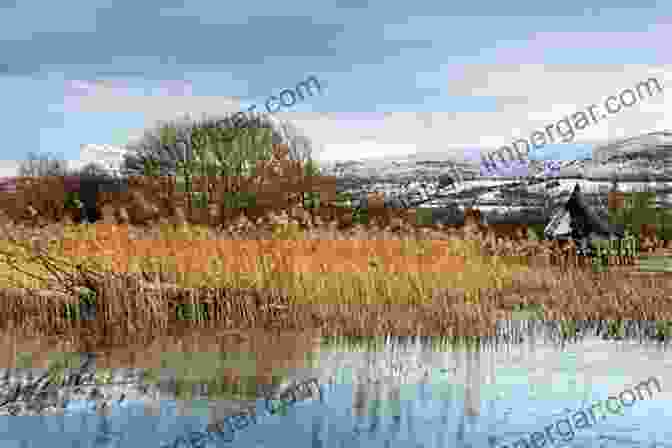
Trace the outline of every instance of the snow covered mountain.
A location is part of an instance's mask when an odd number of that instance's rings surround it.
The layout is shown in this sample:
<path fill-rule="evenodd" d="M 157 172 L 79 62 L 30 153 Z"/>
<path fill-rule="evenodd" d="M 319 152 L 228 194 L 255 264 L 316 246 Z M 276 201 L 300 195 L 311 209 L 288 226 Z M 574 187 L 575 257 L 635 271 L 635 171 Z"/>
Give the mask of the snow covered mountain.
<path fill-rule="evenodd" d="M 546 212 L 569 197 L 578 183 L 587 201 L 597 208 L 605 208 L 607 193 L 617 181 L 619 191 L 652 190 L 657 192 L 657 206 L 672 207 L 672 150 L 672 131 L 661 131 L 643 135 L 595 147 L 593 159 L 577 160 L 532 160 L 511 169 L 487 174 L 477 163 L 460 162 L 447 160 L 424 160 L 411 156 L 372 161 L 366 160 L 340 162 L 337 167 L 332 166 L 324 173 L 338 176 L 339 191 L 347 191 L 358 197 L 371 190 L 384 191 L 389 198 L 401 198 L 413 206 L 442 208 L 476 206 L 486 213 L 500 214 L 515 211 L 548 217 Z M 448 177 L 454 182 L 441 182 Z"/>
<path fill-rule="evenodd" d="M 593 159 L 601 162 L 605 162 L 611 160 L 616 160 L 620 157 L 636 156 L 640 158 L 645 157 L 655 160 L 671 157 L 670 150 L 672 150 L 672 131 L 660 131 L 658 132 L 653 132 L 607 144 L 596 147 L 593 151 Z"/>
<path fill-rule="evenodd" d="M 94 162 L 102 166 L 113 173 L 118 173 L 121 167 L 123 161 L 123 157 L 128 151 L 125 147 L 116 145 L 102 144 L 82 144 L 80 147 L 80 160 L 71 162 L 72 167 L 78 169 L 89 163 Z"/>

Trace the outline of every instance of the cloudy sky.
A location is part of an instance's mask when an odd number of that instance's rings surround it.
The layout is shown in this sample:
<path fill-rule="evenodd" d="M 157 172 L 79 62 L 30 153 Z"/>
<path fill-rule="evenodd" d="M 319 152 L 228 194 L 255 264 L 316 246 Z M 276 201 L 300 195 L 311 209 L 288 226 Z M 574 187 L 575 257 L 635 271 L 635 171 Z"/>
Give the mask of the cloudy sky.
<path fill-rule="evenodd" d="M 97 0 L 58 2 L 0 0 L 0 84 L 4 163 L 0 175 L 14 175 L 17 163 L 30 151 L 49 152 L 64 160 L 79 160 L 81 143 L 124 144 L 161 120 L 170 120 L 189 112 L 195 116 L 247 110 L 252 104 L 263 110 L 267 98 L 313 75 L 321 82 L 322 91 L 276 113 L 291 120 L 315 143 L 318 159 L 328 160 L 422 153 L 470 160 L 545 127 L 654 76 L 664 88 L 671 82 L 672 3 L 652 0 L 595 2 L 569 0 L 562 2 L 391 2 L 358 0 L 266 2 L 141 1 Z M 672 95 L 664 90 L 577 132 L 572 142 L 543 146 L 533 157 L 568 159 L 589 155 L 593 144 L 672 127 Z"/>

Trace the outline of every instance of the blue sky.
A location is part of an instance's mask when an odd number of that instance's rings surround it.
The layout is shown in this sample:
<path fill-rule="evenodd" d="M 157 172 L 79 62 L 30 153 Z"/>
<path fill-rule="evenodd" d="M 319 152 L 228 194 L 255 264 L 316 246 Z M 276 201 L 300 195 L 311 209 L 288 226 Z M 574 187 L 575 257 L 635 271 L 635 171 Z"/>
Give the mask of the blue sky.
<path fill-rule="evenodd" d="M 546 2 L 390 2 L 358 0 L 270 2 L 187 2 L 73 1 L 65 3 L 0 0 L 0 118 L 5 125 L 1 175 L 14 175 L 17 161 L 25 158 L 29 151 L 50 152 L 65 160 L 80 160 L 80 144 L 125 144 L 161 120 L 172 120 L 188 112 L 193 116 L 234 112 L 255 104 L 262 108 L 266 99 L 314 74 L 320 81 L 323 92 L 278 112 L 278 116 L 292 121 L 315 142 L 317 158 L 327 160 L 396 155 L 418 152 L 460 159 L 474 159 L 585 108 L 655 75 L 663 86 L 668 75 L 672 32 L 672 3 L 643 0 L 595 2 L 588 8 L 584 1 Z M 672 127 L 668 95 L 663 92 L 578 132 L 571 143 L 544 146 L 534 157 L 570 159 L 589 155 L 594 144 Z"/>

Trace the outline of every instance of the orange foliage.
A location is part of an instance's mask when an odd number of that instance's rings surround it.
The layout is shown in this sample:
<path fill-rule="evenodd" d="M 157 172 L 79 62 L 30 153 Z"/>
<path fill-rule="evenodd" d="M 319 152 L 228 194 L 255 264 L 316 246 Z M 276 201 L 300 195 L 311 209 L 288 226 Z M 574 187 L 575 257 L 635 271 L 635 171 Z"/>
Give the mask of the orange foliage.
<path fill-rule="evenodd" d="M 207 272 L 210 258 L 215 257 L 223 264 L 223 269 L 228 272 L 252 272 L 258 268 L 258 261 L 265 255 L 271 256 L 274 270 L 285 272 L 364 272 L 371 268 L 370 262 L 375 256 L 379 260 L 381 269 L 391 272 L 452 272 L 463 270 L 465 261 L 463 257 L 447 255 L 448 241 L 433 240 L 427 254 L 418 255 L 402 254 L 402 240 L 218 240 L 194 240 L 176 239 L 154 240 L 128 240 L 128 226 L 96 224 L 96 240 L 64 240 L 64 256 L 105 256 L 112 257 L 115 269 L 127 270 L 129 257 L 148 256 L 171 257 L 177 265 L 179 270 L 185 272 Z"/>

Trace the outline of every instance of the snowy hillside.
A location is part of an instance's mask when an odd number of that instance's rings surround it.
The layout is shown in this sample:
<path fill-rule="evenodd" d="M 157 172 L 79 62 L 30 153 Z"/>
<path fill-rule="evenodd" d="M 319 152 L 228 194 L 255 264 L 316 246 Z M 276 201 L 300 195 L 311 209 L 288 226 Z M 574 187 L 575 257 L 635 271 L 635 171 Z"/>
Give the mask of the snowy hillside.
<path fill-rule="evenodd" d="M 410 156 L 384 160 L 341 161 L 337 167 L 331 166 L 324 173 L 338 176 L 339 191 L 348 191 L 359 197 L 370 191 L 381 191 L 391 198 L 399 198 L 412 206 L 463 209 L 468 206 L 477 206 L 484 212 L 496 215 L 506 213 L 535 215 L 539 219 L 550 209 L 568 198 L 574 186 L 578 183 L 586 198 L 597 209 L 605 209 L 607 193 L 616 181 L 620 191 L 656 191 L 658 207 L 672 207 L 672 150 L 672 132 L 656 132 L 597 147 L 593 152 L 600 160 L 586 160 L 530 161 L 506 171 L 484 175 L 480 165 L 446 160 L 421 160 Z M 440 181 L 447 176 L 455 181 L 452 185 Z"/>

